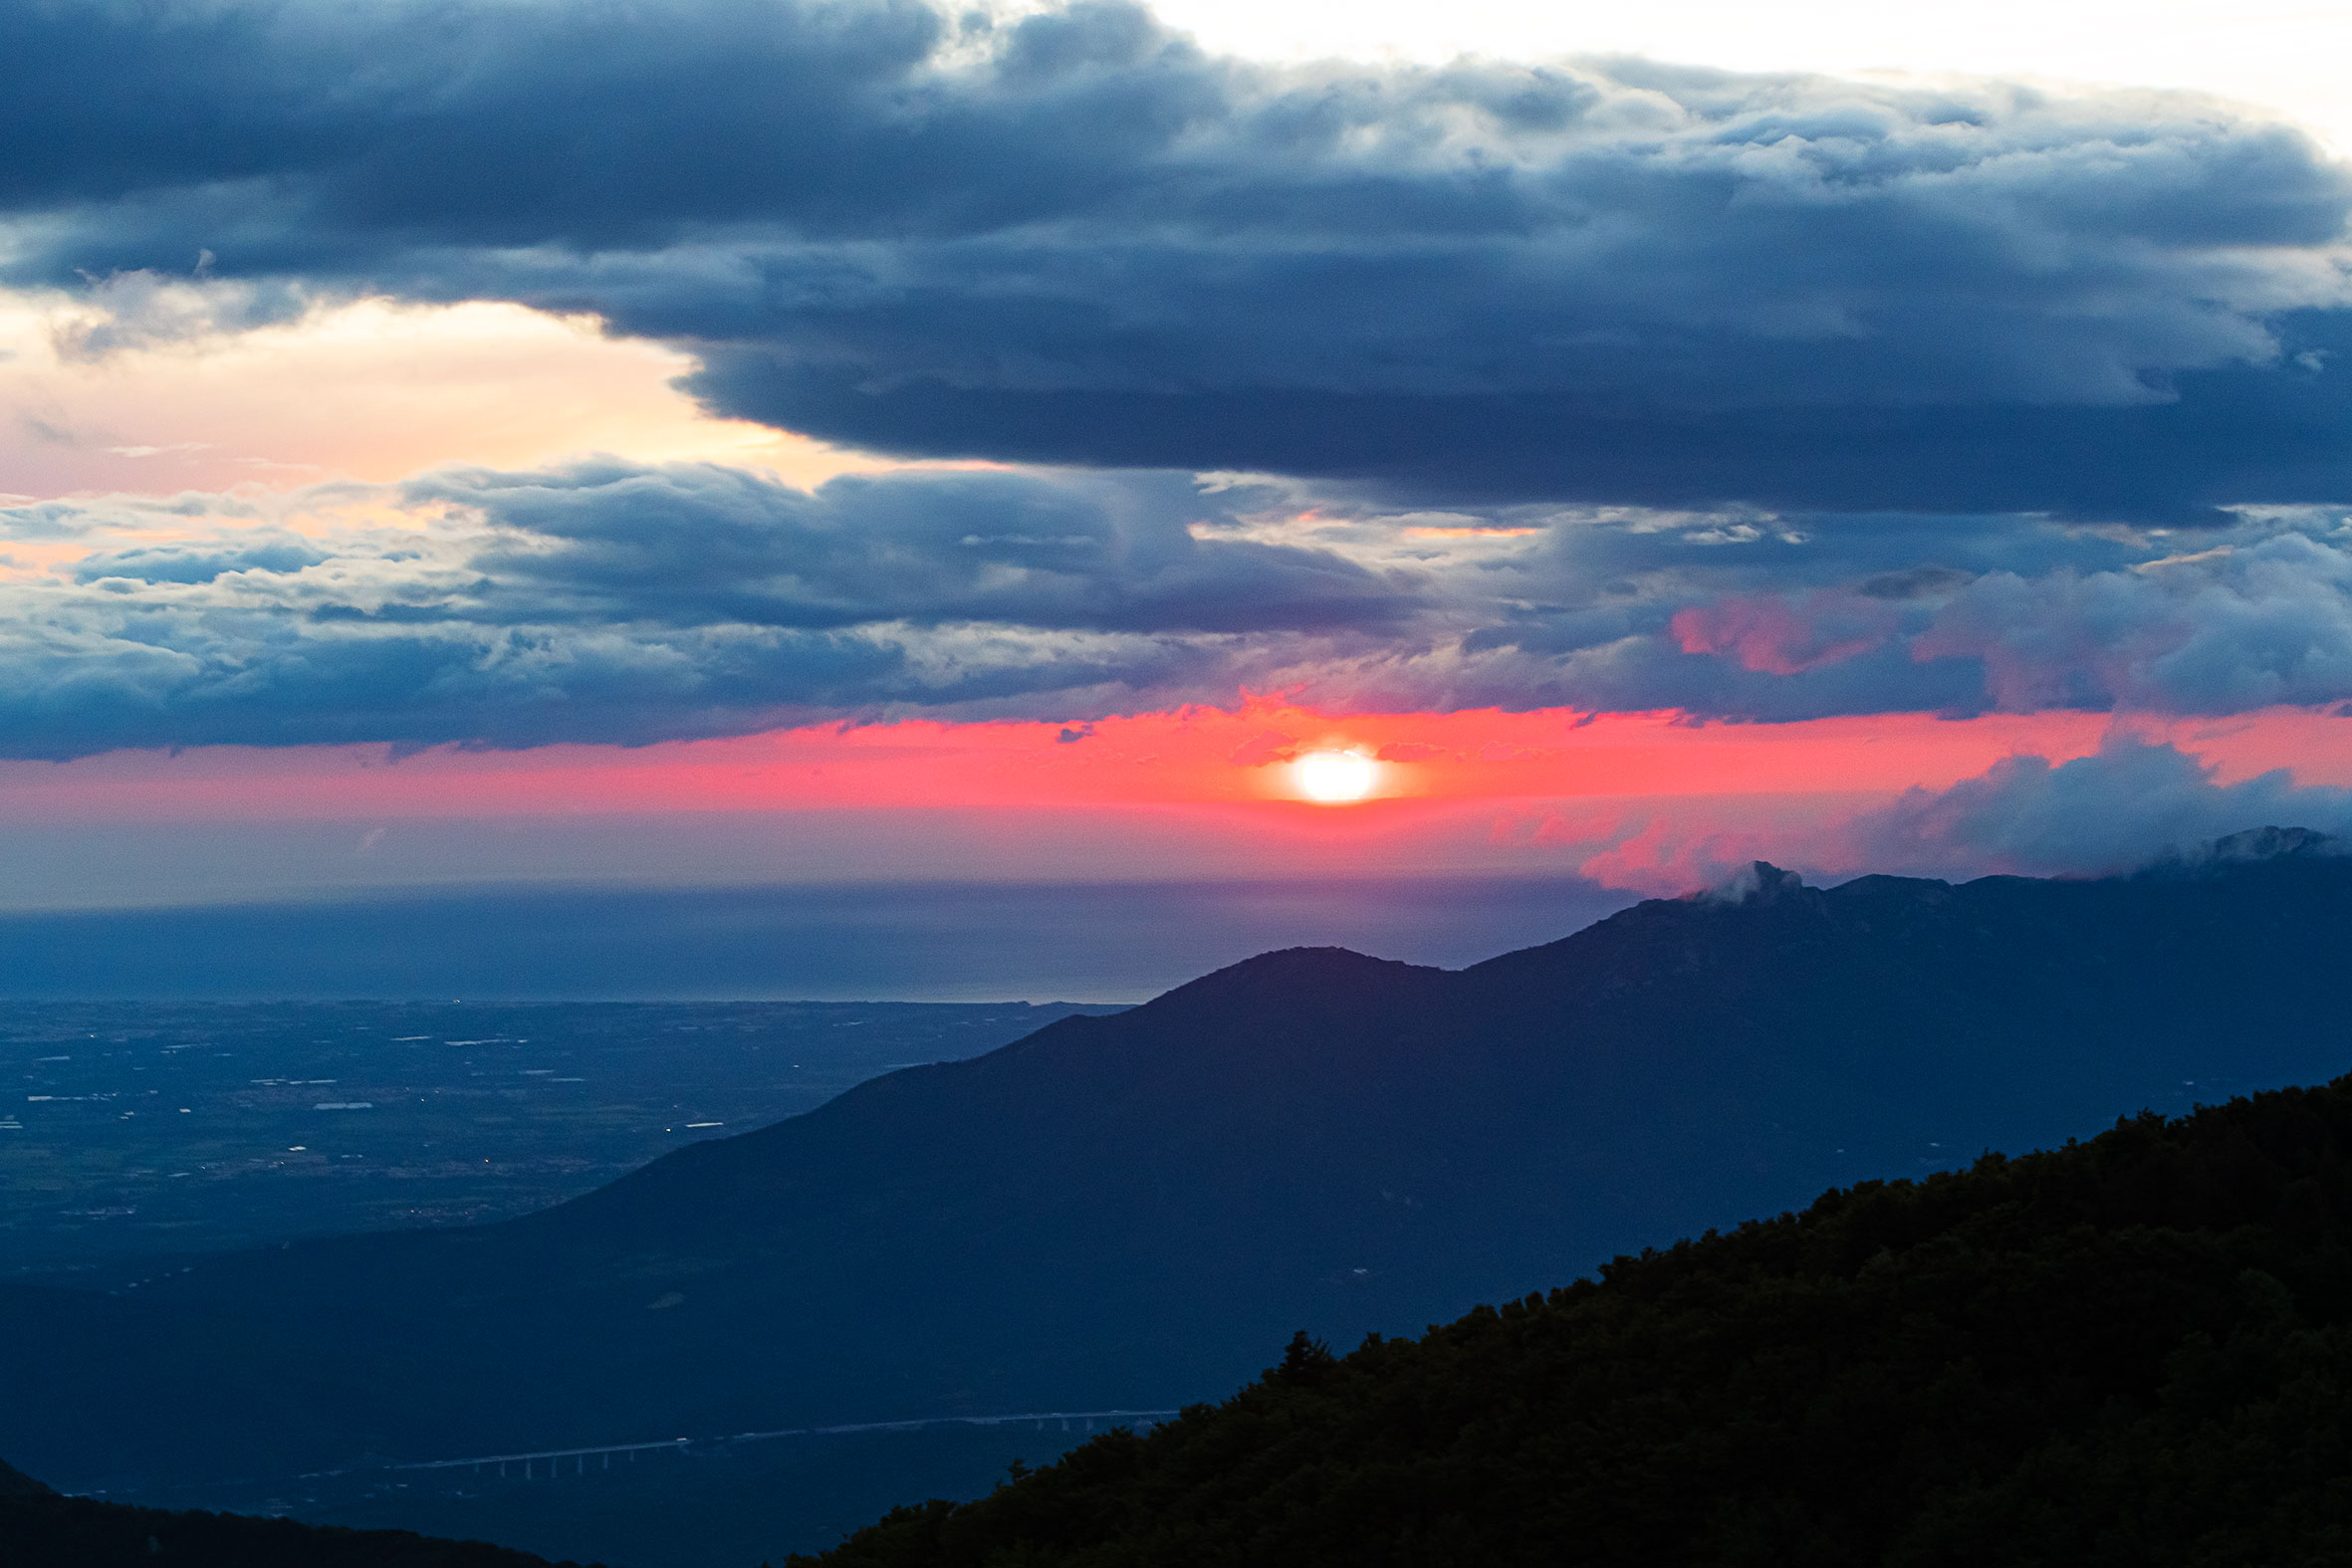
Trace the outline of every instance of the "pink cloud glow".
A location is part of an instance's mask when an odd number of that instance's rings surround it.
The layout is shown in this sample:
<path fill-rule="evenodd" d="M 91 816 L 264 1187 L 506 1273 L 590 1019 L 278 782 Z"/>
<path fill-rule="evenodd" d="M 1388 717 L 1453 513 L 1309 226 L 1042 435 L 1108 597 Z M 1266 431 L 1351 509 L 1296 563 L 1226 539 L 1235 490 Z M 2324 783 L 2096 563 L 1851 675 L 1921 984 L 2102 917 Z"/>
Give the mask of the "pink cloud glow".
<path fill-rule="evenodd" d="M 1795 601 L 1779 595 L 1735 596 L 1680 610 L 1671 619 L 1671 629 L 1685 654 L 1733 654 L 1745 669 L 1785 676 L 1836 663 L 1878 647 L 1895 630 L 1896 616 L 1888 604 L 1846 593 L 1815 591 Z"/>
<path fill-rule="evenodd" d="M 1758 857 L 1827 878 L 1876 869 L 1951 875 L 2071 868 L 2040 840 L 2017 846 L 1969 838 L 1965 819 L 1985 789 L 2137 743 L 2178 748 L 2174 771 L 2206 769 L 2204 817 L 2163 816 L 2135 839 L 2131 810 L 2109 811 L 2128 849 L 2255 825 L 2239 808 L 2352 831 L 2347 798 L 2295 797 L 2257 777 L 2281 769 L 2303 787 L 2352 785 L 2352 723 L 2310 711 L 2276 710 L 2223 721 L 2118 723 L 2100 715 L 1880 716 L 1780 725 L 1693 725 L 1670 714 L 1471 713 L 1332 717 L 1271 700 L 1065 725 L 1016 723 L 832 726 L 631 749 L 578 746 L 492 754 L 439 749 L 392 761 L 382 747 L 118 753 L 66 764 L 0 763 L 0 908 L 222 901 L 367 888 L 561 881 L 676 885 L 914 880 L 1108 881 L 1411 875 L 1575 875 L 1646 894 L 1685 892 Z M 1377 799 L 1322 807 L 1295 798 L 1292 761 L 1313 749 L 1353 750 L 1381 760 Z M 2063 853 L 2081 837 L 2060 823 Z M 2067 808 L 2062 789 L 2041 816 Z"/>
<path fill-rule="evenodd" d="M 72 763 L 0 764 L 0 810 L 13 820 L 362 818 L 905 807 L 1252 805 L 1278 811 L 1298 803 L 1286 763 L 1307 749 L 1358 750 L 1381 758 L 1380 797 L 1425 802 L 1605 797 L 1846 796 L 1948 786 L 2014 755 L 2062 761 L 2091 754 L 2119 722 L 2106 715 L 2069 712 L 1948 720 L 1917 713 L 1776 724 L 1692 724 L 1676 715 L 1471 712 L 1332 717 L 1267 700 L 1229 710 L 1197 708 L 1097 721 L 1082 728 L 1024 722 L 826 726 L 636 748 L 560 746 L 513 752 L 428 751 L 393 761 L 381 747 L 193 750 L 178 754 L 117 753 Z M 2274 710 L 2223 720 L 2126 721 L 2131 734 L 2172 744 L 2216 767 L 2222 784 L 2284 767 L 2302 784 L 2352 784 L 2352 723 L 2304 710 Z"/>

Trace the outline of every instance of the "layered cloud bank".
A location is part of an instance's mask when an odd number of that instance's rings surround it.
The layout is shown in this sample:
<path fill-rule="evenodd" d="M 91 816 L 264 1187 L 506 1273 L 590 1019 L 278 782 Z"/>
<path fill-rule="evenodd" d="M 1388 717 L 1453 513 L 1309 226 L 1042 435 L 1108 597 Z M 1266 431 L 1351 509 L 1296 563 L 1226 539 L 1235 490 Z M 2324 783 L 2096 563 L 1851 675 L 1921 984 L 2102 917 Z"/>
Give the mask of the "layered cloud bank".
<path fill-rule="evenodd" d="M 119 747 L 347 742 L 507 747 L 738 734 L 827 717 L 1022 718 L 1071 723 L 1274 691 L 1332 715 L 1469 709 L 1675 710 L 1700 718 L 1791 720 L 1842 714 L 2077 710 L 2206 715 L 2352 700 L 2352 530 L 2334 509 L 2282 509 L 2189 536 L 1995 518 L 1901 519 L 1542 508 L 1405 513 L 1275 483 L 1205 482 L 1173 473 L 912 470 L 840 477 L 809 492 L 739 468 L 593 461 L 535 471 L 440 469 L 399 485 L 48 502 L 0 509 L 0 551 L 18 569 L 0 582 L 0 753 L 59 759 Z"/>
<path fill-rule="evenodd" d="M 2194 100 L 1968 85 L 1913 89 L 1613 64 L 1275 69 L 1207 55 L 1132 5 L 1086 2 L 1001 23 L 899 0 L 844 6 L 750 0 L 633 5 L 214 2 L 174 7 L 35 0 L 0 17 L 0 56 L 37 63 L 0 108 L 6 278 L 26 287 L 199 266 L 218 294 L 201 324 L 270 319 L 348 292 L 582 310 L 697 354 L 696 391 L 717 410 L 900 455 L 1349 477 L 1429 499 L 1922 513 L 2044 512 L 2104 522 L 2213 522 L 2215 506 L 2344 500 L 2352 493 L 2352 405 L 2337 356 L 2352 337 L 2343 245 L 2352 181 L 2299 132 Z M 125 304 L 88 350 L 189 329 L 189 314 Z"/>

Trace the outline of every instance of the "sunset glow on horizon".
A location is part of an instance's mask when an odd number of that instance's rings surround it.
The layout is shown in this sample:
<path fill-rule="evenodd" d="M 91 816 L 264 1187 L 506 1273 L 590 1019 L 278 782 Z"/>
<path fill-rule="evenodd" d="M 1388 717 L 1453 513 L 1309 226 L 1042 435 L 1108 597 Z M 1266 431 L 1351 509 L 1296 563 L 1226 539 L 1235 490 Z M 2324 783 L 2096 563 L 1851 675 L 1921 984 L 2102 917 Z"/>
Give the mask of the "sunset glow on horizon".
<path fill-rule="evenodd" d="M 957 807 L 1290 802 L 1313 798 L 1306 768 L 1338 773 L 1332 799 L 1396 798 L 1478 799 L 1864 793 L 1947 787 L 2012 756 L 2067 760 L 2093 755 L 2119 722 L 2107 715 L 2063 713 L 1954 720 L 1918 713 L 1758 725 L 1696 723 L 1679 713 L 1594 715 L 1564 711 L 1329 715 L 1273 701 L 1093 720 L 1083 728 L 1025 722 L 836 724 L 635 748 L 557 746 L 507 751 L 435 748 L 395 755 L 380 748 L 203 748 L 172 755 L 120 751 L 70 763 L 0 762 L 0 802 L 14 818 L 514 814 L 660 810 L 763 811 L 939 804 Z M 2220 722 L 2140 720 L 2121 730 L 2205 758 L 2225 784 L 2285 767 L 2304 784 L 2352 786 L 2352 722 L 2280 709 Z M 1294 740 L 1343 727 L 1353 739 L 1338 746 Z"/>
<path fill-rule="evenodd" d="M 180 82 L 255 81 L 245 152 L 214 168 L 196 109 L 157 99 L 124 145 L 192 147 L 88 188 L 77 164 L 0 218 L 0 832 L 32 845 L 54 825 L 727 819 L 812 839 L 814 862 L 855 864 L 825 837 L 858 812 L 954 815 L 957 865 L 1066 869 L 1031 832 L 1057 811 L 1102 826 L 1083 874 L 1344 863 L 1340 843 L 1389 865 L 1532 869 L 1690 886 L 1754 851 L 1815 868 L 2098 869 L 2271 816 L 2352 828 L 2352 409 L 2339 392 L 2352 309 L 2338 261 L 2352 199 L 2335 155 L 2295 126 L 2305 79 L 2150 44 L 2123 86 L 2065 85 L 2085 56 L 2016 8 L 1999 13 L 1980 79 L 1862 73 L 1849 47 L 1917 73 L 1948 30 L 1913 18 L 1763 31 L 1709 3 L 1611 22 L 1616 50 L 1713 16 L 1714 73 L 1567 51 L 1577 18 L 1177 7 L 1163 16 L 1041 7 L 837 54 L 887 17 L 850 8 L 841 33 L 676 0 L 653 58 L 624 18 L 462 6 L 430 41 L 370 4 L 318 13 L 315 34 L 232 0 L 244 42 L 215 60 L 150 17 L 118 40 Z M 636 126 L 628 170 L 592 181 L 511 156 L 521 103 L 558 147 L 581 112 Z M 517 63 L 554 54 L 633 61 L 608 105 L 554 97 Z M 782 152 L 714 163 L 708 187 L 655 174 L 737 149 L 824 147 L 822 168 L 895 171 L 835 188 Z M 1366 116 L 1345 138 L 1267 139 L 1337 95 Z M 395 105 L 436 104 L 432 150 L 380 145 Z M 708 95 L 709 121 L 689 135 L 634 95 Z M 826 109 L 711 83 L 831 82 Z M 1110 103 L 1183 106 L 1134 135 L 1099 118 Z M 302 87 L 327 59 L 352 64 L 349 105 Z M 947 155 L 980 125 L 1000 140 L 985 166 Z M 1785 75 L 1775 50 L 1814 56 L 1849 75 Z M 1915 257 L 1980 256 L 1964 286 Z M 381 158 L 428 162 L 396 196 Z M 1107 193 L 1150 189 L 1171 203 L 1146 215 Z M 2154 90 L 2240 91 L 2236 106 Z"/>
<path fill-rule="evenodd" d="M 317 874 L 466 877 L 465 859 L 400 860 L 448 831 L 513 833 L 494 824 L 602 824 L 588 839 L 569 832 L 574 876 L 641 878 L 881 875 L 1033 876 L 1054 860 L 1053 843 L 1089 844 L 1081 877 L 1548 872 L 1651 892 L 1674 892 L 1751 858 L 1779 858 L 1828 875 L 1888 867 L 1882 818 L 1907 798 L 1950 800 L 2018 765 L 2101 768 L 2116 746 L 2170 748 L 2215 790 L 2352 788 L 2352 722 L 2285 709 L 2218 721 L 2117 721 L 2105 715 L 1876 716 L 1764 726 L 1694 723 L 1683 715 L 1471 712 L 1333 716 L 1273 701 L 1096 720 L 1083 727 L 1014 722 L 832 725 L 634 748 L 561 746 L 494 752 L 441 747 L 394 757 L 378 747 L 203 748 L 174 755 L 120 751 L 70 763 L 0 763 L 0 857 L 10 832 L 208 831 L 238 823 L 347 823 L 356 858 Z M 729 820 L 762 849 L 723 869 L 700 854 L 665 871 L 622 840 L 666 841 L 660 823 Z M 529 859 L 508 864 L 475 855 L 480 876 L 529 876 Z"/>

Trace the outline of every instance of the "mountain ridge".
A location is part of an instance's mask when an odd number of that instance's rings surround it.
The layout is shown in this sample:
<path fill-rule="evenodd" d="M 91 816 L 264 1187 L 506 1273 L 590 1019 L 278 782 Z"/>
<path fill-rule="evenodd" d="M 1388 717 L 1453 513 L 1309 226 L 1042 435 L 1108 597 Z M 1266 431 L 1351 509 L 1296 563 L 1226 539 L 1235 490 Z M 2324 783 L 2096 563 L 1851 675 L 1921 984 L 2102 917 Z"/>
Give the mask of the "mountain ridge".
<path fill-rule="evenodd" d="M 1824 891 L 1760 871 L 1747 895 L 1648 901 L 1561 939 L 1447 972 L 1320 948 L 1261 954 L 1112 1017 L 1064 1019 L 987 1056 L 872 1079 L 803 1117 L 681 1150 L 584 1198 L 496 1228 L 340 1239 L 198 1261 L 131 1300 L 61 1290 L 0 1289 L 0 1366 L 33 1396 L 0 1413 L 0 1446 L 82 1485 L 334 1465 L 363 1452 L 412 1457 L 1009 1409 L 1161 1408 L 1233 1387 L 1298 1325 L 1336 1341 L 1419 1329 L 1504 1290 L 1576 1276 L 1626 1247 L 1781 1211 L 1832 1185 L 1954 1164 L 1986 1147 L 2033 1147 L 2231 1088 L 2329 1078 L 2352 1063 L 2336 968 L 2352 933 L 2352 860 L 2294 850 L 2107 880 L 1862 878 Z"/>
<path fill-rule="evenodd" d="M 52 1488 L 8 1464 L 0 1460 L 0 1502 L 55 1496 Z"/>

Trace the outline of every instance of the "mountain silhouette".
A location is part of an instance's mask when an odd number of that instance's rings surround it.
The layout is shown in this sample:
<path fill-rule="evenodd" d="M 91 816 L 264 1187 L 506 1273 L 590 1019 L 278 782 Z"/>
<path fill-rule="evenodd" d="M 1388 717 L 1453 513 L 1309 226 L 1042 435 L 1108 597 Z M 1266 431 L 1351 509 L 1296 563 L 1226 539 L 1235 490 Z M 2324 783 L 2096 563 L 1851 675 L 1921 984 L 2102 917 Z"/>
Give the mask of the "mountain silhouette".
<path fill-rule="evenodd" d="M 16 1502 L 55 1496 L 53 1489 L 4 1462 L 0 1462 L 0 1502 Z"/>
<path fill-rule="evenodd" d="M 13 1568 L 147 1568 L 160 1562 L 175 1568 L 575 1568 L 571 1564 L 551 1565 L 539 1557 L 486 1543 L 432 1538 L 404 1531 L 317 1527 L 292 1520 L 190 1510 L 170 1511 L 63 1495 L 0 1462 L 0 1560 Z"/>
<path fill-rule="evenodd" d="M 0 1447 L 70 1485 L 148 1485 L 339 1464 L 971 1412 L 1166 1407 L 1233 1388 L 1299 1326 L 1336 1344 L 1452 1318 L 1476 1302 L 1579 1277 L 1616 1253 L 1801 1205 L 1824 1188 L 2092 1135 L 2121 1115 L 2332 1076 L 2352 1066 L 2341 963 L 2352 937 L 2352 860 L 2322 836 L 2270 828 L 2131 876 L 2096 880 L 1863 878 L 1824 890 L 1763 863 L 1712 895 L 1646 902 L 1561 940 L 1449 973 L 1323 948 L 1263 954 L 1111 1017 L 1068 1017 L 986 1057 L 889 1073 L 788 1122 L 681 1150 L 576 1202 L 496 1227 L 342 1238 L 181 1262 L 135 1291 L 20 1285 L 0 1289 Z"/>

